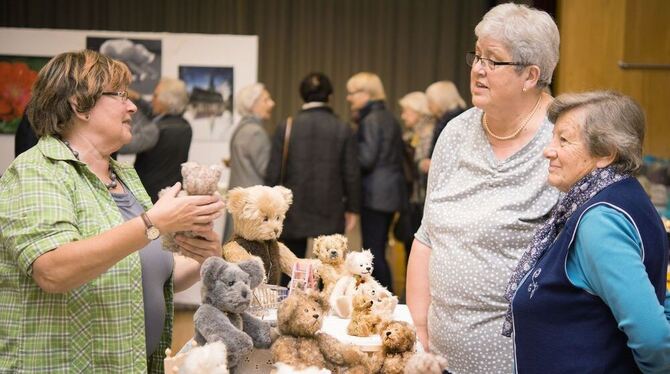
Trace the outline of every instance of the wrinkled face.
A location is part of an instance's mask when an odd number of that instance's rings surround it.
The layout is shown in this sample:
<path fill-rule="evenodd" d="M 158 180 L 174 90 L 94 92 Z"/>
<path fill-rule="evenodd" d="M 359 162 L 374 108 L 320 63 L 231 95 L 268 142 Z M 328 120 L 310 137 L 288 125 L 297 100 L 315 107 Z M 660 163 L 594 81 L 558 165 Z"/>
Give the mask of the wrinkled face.
<path fill-rule="evenodd" d="M 553 130 L 553 134 L 551 142 L 544 150 L 544 155 L 549 161 L 549 170 L 548 183 L 563 192 L 569 191 L 572 186 L 583 177 L 598 167 L 606 167 L 610 162 L 604 158 L 593 157 L 589 151 L 581 129 L 585 118 L 583 109 L 575 109 L 563 114 L 557 120 Z"/>
<path fill-rule="evenodd" d="M 387 351 L 396 352 L 402 352 L 409 351 L 413 347 L 415 339 L 415 333 L 407 326 L 398 322 L 392 322 L 384 326 L 380 333 L 383 345 Z"/>
<path fill-rule="evenodd" d="M 271 97 L 270 93 L 266 90 L 263 90 L 261 94 L 257 99 L 254 104 L 252 108 L 252 112 L 258 117 L 264 120 L 270 119 L 275 103 Z"/>
<path fill-rule="evenodd" d="M 228 312 L 236 313 L 240 313 L 248 309 L 252 296 L 252 291 L 250 287 L 250 283 L 249 274 L 236 267 L 229 267 L 222 271 L 219 275 L 214 284 L 209 284 L 207 292 L 210 301 L 217 309 Z"/>
<path fill-rule="evenodd" d="M 353 252 L 348 255 L 346 260 L 347 268 L 352 274 L 357 274 L 362 275 L 371 274 L 373 269 L 373 259 L 371 253 L 368 251 L 363 251 L 361 252 Z"/>
<path fill-rule="evenodd" d="M 496 66 L 494 70 L 489 70 L 484 63 L 481 62 L 472 64 L 470 76 L 471 80 L 470 85 L 473 105 L 485 111 L 492 109 L 504 109 L 507 101 L 514 98 L 522 93 L 524 81 L 524 74 L 520 74 L 516 71 L 515 66 Z M 487 37 L 482 37 L 476 42 L 475 53 L 481 57 L 500 62 L 511 62 L 512 58 L 506 47 L 500 42 L 494 39 Z"/>
<path fill-rule="evenodd" d="M 419 121 L 421 117 L 420 113 L 411 108 L 407 107 L 403 107 L 402 110 L 401 117 L 405 124 L 408 129 L 412 129 Z"/>
<path fill-rule="evenodd" d="M 133 102 L 129 99 L 113 95 L 102 95 L 95 104 L 89 113 L 88 127 L 99 136 L 104 144 L 115 150 L 130 142 L 132 138 L 132 114 L 136 112 L 137 108 Z M 123 91 L 127 88 L 118 89 L 118 90 L 107 87 L 104 92 L 112 92 Z"/>

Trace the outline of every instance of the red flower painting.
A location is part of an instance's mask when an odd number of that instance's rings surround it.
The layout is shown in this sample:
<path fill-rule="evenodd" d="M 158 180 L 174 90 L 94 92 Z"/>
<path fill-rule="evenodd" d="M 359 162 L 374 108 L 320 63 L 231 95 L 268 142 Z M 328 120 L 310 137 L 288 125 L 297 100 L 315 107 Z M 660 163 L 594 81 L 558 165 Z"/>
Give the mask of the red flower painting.
<path fill-rule="evenodd" d="M 18 124 L 31 95 L 31 87 L 37 76 L 37 72 L 33 70 L 24 62 L 12 62 L 0 61 L 0 122 L 5 122 L 5 124 Z M 16 127 L 10 125 L 9 127 Z"/>

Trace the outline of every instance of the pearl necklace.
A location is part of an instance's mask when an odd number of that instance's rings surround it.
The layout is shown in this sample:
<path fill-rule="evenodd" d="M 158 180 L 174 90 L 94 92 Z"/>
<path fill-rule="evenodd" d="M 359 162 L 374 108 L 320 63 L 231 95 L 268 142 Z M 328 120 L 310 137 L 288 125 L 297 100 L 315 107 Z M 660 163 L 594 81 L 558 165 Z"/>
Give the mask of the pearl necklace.
<path fill-rule="evenodd" d="M 113 170 L 112 169 L 110 164 L 108 171 L 109 170 L 110 183 L 105 183 L 103 182 L 105 186 L 108 190 L 110 190 L 114 189 L 117 185 L 117 176 Z M 72 153 L 77 160 L 81 160 L 79 158 L 79 153 L 71 147 L 70 143 L 66 140 L 62 140 L 62 141 L 65 145 Z"/>
<path fill-rule="evenodd" d="M 494 138 L 498 140 L 509 140 L 515 138 L 527 125 L 539 107 L 540 101 L 541 103 L 542 93 L 538 99 L 534 107 L 521 126 L 510 135 L 506 136 L 499 136 L 492 132 L 488 125 L 486 118 L 486 112 L 482 117 L 482 122 L 487 133 Z"/>

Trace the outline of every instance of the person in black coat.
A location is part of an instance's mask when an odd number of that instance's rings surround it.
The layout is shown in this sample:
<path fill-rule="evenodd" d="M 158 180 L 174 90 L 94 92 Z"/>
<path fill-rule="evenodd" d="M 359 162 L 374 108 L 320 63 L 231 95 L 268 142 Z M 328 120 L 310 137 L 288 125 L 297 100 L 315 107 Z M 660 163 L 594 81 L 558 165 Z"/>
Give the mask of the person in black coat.
<path fill-rule="evenodd" d="M 192 134 L 192 127 L 182 116 L 188 102 L 188 95 L 184 81 L 172 78 L 162 78 L 154 91 L 154 98 L 152 103 L 153 113 L 157 116 L 153 119 L 159 130 L 159 134 L 157 142 L 153 148 L 137 154 L 134 166 L 147 192 L 154 203 L 158 200 L 158 192 L 162 189 L 173 185 L 182 179 L 181 172 L 181 164 L 187 161 L 191 144 Z"/>
<path fill-rule="evenodd" d="M 29 121 L 28 117 L 27 110 L 25 110 L 16 132 L 15 137 L 15 157 L 37 144 L 39 139 L 35 133 Z"/>
<path fill-rule="evenodd" d="M 361 223 L 363 247 L 371 249 L 374 256 L 373 276 L 383 285 L 391 289 L 392 283 L 390 268 L 386 260 L 385 255 L 389 229 L 395 212 L 399 211 L 408 204 L 407 192 L 402 168 L 403 152 L 403 143 L 400 125 L 391 112 L 387 110 L 384 103 L 385 95 L 382 83 L 379 77 L 373 73 L 363 72 L 354 75 L 347 82 L 347 98 L 358 125 L 358 158 L 361 166 L 363 195 L 361 213 Z"/>
<path fill-rule="evenodd" d="M 430 156 L 432 154 L 438 139 L 442 131 L 452 119 L 456 117 L 466 109 L 466 104 L 460 95 L 457 88 L 453 82 L 449 81 L 439 81 L 432 84 L 426 89 L 426 93 L 429 109 L 437 120 L 433 133 L 432 145 L 430 149 Z M 420 165 L 421 172 L 428 173 L 430 159 Z"/>
<path fill-rule="evenodd" d="M 355 226 L 360 209 L 361 199 L 360 171 L 357 156 L 357 145 L 352 129 L 335 115 L 328 105 L 329 98 L 333 92 L 331 83 L 328 77 L 320 72 L 309 73 L 302 81 L 299 90 L 304 103 L 301 110 L 292 121 L 291 130 L 287 133 L 287 121 L 281 123 L 276 130 L 272 142 L 272 148 L 265 181 L 270 186 L 282 184 L 293 191 L 293 203 L 286 216 L 280 240 L 300 258 L 306 257 L 307 238 L 350 231 Z M 285 138 L 289 138 L 283 180 L 281 175 Z"/>

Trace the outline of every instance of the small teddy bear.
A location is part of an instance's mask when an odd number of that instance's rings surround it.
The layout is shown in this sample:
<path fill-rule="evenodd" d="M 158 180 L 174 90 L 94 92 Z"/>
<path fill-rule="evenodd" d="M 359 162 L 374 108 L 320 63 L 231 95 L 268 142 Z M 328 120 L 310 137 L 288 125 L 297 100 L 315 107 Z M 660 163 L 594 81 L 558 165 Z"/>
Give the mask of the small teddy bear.
<path fill-rule="evenodd" d="M 418 373 L 425 374 L 437 374 L 450 373 L 447 371 L 448 363 L 447 359 L 441 356 L 425 352 L 417 352 L 407 361 L 404 372 L 406 374 L 414 374 Z"/>
<path fill-rule="evenodd" d="M 195 162 L 186 162 L 181 165 L 181 173 L 183 178 L 182 189 L 177 196 L 202 195 L 211 195 L 218 191 L 218 183 L 224 168 L 220 165 L 203 166 Z M 194 232 L 186 231 L 187 232 L 171 233 L 164 235 L 162 240 L 163 248 L 168 251 L 178 253 L 182 251 L 174 239 L 175 234 L 182 234 L 188 237 L 198 237 Z M 165 188 L 159 192 L 159 197 L 163 195 Z"/>
<path fill-rule="evenodd" d="M 292 191 L 282 186 L 271 187 L 258 185 L 245 188 L 235 188 L 228 192 L 227 199 L 227 209 L 232 215 L 234 226 L 232 239 L 223 246 L 223 257 L 228 261 L 237 262 L 253 258 L 261 260 L 265 269 L 268 284 L 279 285 L 282 272 L 291 276 L 294 264 L 299 260 L 291 250 L 278 240 L 282 230 L 285 215 L 292 201 Z M 314 267 L 318 267 L 318 260 L 303 260 L 310 262 Z"/>
<path fill-rule="evenodd" d="M 254 347 L 259 348 L 270 348 L 271 342 L 272 329 L 268 323 L 257 318 L 246 312 L 250 305 L 253 294 L 252 290 L 260 284 L 264 277 L 263 266 L 256 260 L 243 261 L 237 264 L 227 262 L 218 257 L 211 257 L 204 261 L 201 267 L 202 291 L 202 304 L 194 314 L 195 334 L 195 340 L 198 345 L 220 341 L 226 344 L 228 367 L 232 371 L 239 363 L 242 357 L 250 353 Z"/>
<path fill-rule="evenodd" d="M 347 329 L 348 334 L 354 336 L 365 337 L 377 334 L 378 328 L 382 321 L 380 317 L 372 312 L 372 307 L 374 302 L 371 296 L 365 293 L 359 293 L 354 296 L 352 303 L 353 311 Z"/>
<path fill-rule="evenodd" d="M 334 371 L 344 367 L 346 373 L 368 373 L 367 358 L 357 347 L 342 343 L 329 334 L 318 332 L 321 328 L 328 309 L 328 304 L 326 300 L 320 293 L 312 291 L 305 292 L 296 289 L 291 295 L 280 304 L 277 313 L 278 328 L 281 335 L 272 345 L 272 355 L 275 362 L 291 366 L 295 370 L 301 370 L 309 367 L 324 368 Z"/>
<path fill-rule="evenodd" d="M 388 374 L 402 374 L 405 370 L 406 365 L 408 361 L 415 353 L 414 347 L 416 340 L 416 335 L 412 326 L 406 322 L 402 321 L 385 321 L 379 327 L 379 333 L 382 345 L 382 350 L 375 353 L 372 359 L 374 363 L 371 370 L 373 373 Z M 422 373 L 422 371 L 417 372 Z"/>
<path fill-rule="evenodd" d="M 313 246 L 313 252 L 316 258 L 321 261 L 321 266 L 318 275 L 322 281 L 324 287 L 323 292 L 325 297 L 328 298 L 337 281 L 342 277 L 346 275 L 344 264 L 348 248 L 348 241 L 346 237 L 340 234 L 335 234 L 331 235 L 322 235 L 314 239 Z"/>
<path fill-rule="evenodd" d="M 358 252 L 352 252 L 347 255 L 345 262 L 346 275 L 338 280 L 330 295 L 329 300 L 333 308 L 333 313 L 342 318 L 350 318 L 352 310 L 352 301 L 355 294 L 361 292 L 365 292 L 381 301 L 373 308 L 373 312 L 382 315 L 387 319 L 391 319 L 396 305 L 398 301 L 396 296 L 378 283 L 371 275 L 373 268 L 373 256 L 369 249 Z"/>

